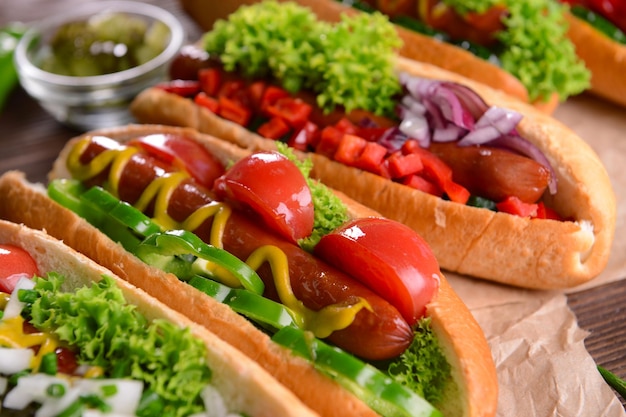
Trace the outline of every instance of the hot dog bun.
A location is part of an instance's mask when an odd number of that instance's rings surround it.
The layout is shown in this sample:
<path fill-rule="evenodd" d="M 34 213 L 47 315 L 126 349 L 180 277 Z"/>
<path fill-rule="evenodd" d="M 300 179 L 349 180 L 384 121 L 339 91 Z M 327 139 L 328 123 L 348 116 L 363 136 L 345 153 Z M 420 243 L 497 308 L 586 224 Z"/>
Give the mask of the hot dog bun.
<path fill-rule="evenodd" d="M 26 182 L 22 174 L 10 171 L 0 178 L 0 217 L 25 223 L 34 228 L 45 229 L 52 235 L 111 269 L 120 276 L 199 324 L 203 325 L 256 361 L 282 383 L 290 389 L 306 404 L 323 416 L 376 415 L 373 411 L 330 379 L 317 372 L 308 362 L 294 356 L 276 344 L 249 322 L 236 314 L 228 307 L 203 294 L 172 276 L 147 266 L 79 217 L 48 198 L 41 190 Z M 446 399 L 439 406 L 446 416 L 495 416 L 498 386 L 491 354 L 480 328 L 467 308 L 441 276 L 441 286 L 438 294 L 427 308 L 427 315 L 432 318 L 432 326 L 453 368 L 454 388 L 446 393 Z M 122 141 L 144 134 L 155 133 L 180 133 L 197 140 L 223 161 L 232 161 L 246 155 L 249 151 L 193 130 L 170 127 L 137 125 L 123 128 L 92 132 Z M 355 217 L 369 216 L 377 214 L 368 208 L 346 199 L 351 215 Z M 57 161 L 53 175 L 63 175 L 65 151 Z"/>
<path fill-rule="evenodd" d="M 455 73 L 502 91 L 525 102 L 529 101 L 528 93 L 522 82 L 513 75 L 500 67 L 481 58 L 459 47 L 396 25 L 396 29 L 403 43 L 398 53 L 406 58 L 428 63 Z M 234 11 L 242 5 L 258 2 L 253 0 L 224 1 L 208 9 L 202 0 L 181 0 L 181 4 L 185 11 L 196 21 L 203 30 L 210 30 L 216 20 L 223 18 Z M 335 22 L 339 21 L 342 13 L 353 14 L 361 12 L 332 0 L 294 0 L 298 3 L 309 8 L 317 15 L 320 20 Z M 555 94 L 547 100 L 538 100 L 531 104 L 545 113 L 551 114 L 559 104 L 558 95 Z"/>
<path fill-rule="evenodd" d="M 407 224 L 428 241 L 444 269 L 503 283 L 529 288 L 548 289 L 572 287 L 585 282 L 599 274 L 607 263 L 615 229 L 616 201 L 607 172 L 595 152 L 578 136 L 558 121 L 530 106 L 481 84 L 430 65 L 398 57 L 397 70 L 421 77 L 458 82 L 471 88 L 488 103 L 520 112 L 525 116 L 518 127 L 520 134 L 539 148 L 555 168 L 558 184 L 558 193 L 548 198 L 550 205 L 564 217 L 575 221 L 560 222 L 528 219 L 452 203 L 357 169 L 348 167 L 319 155 L 311 155 L 314 161 L 313 175 L 332 188 L 342 191 L 350 197 L 390 218 Z M 140 94 L 130 107 L 139 121 L 147 123 L 161 123 L 192 127 L 248 149 L 268 149 L 275 146 L 275 142 L 261 137 L 204 109 L 194 105 L 192 101 L 154 89 L 149 89 Z"/>
<path fill-rule="evenodd" d="M 613 102 L 622 106 L 626 106 L 626 83 L 624 76 L 626 69 L 626 46 L 612 40 L 597 30 L 593 26 L 571 14 L 566 14 L 569 25 L 568 36 L 575 45 L 577 53 L 591 72 L 591 93 Z"/>
<path fill-rule="evenodd" d="M 65 286 L 67 291 L 101 280 L 103 275 L 112 276 L 121 290 L 127 302 L 136 306 L 138 311 L 149 320 L 163 319 L 183 327 L 190 328 L 195 337 L 203 341 L 207 348 L 207 363 L 212 371 L 214 384 L 223 396 L 232 411 L 243 412 L 251 416 L 315 416 L 316 414 L 306 407 L 289 391 L 253 361 L 203 327 L 193 322 L 126 281 L 114 276 L 112 272 L 44 232 L 31 229 L 24 225 L 0 220 L 0 243 L 15 245 L 27 251 L 34 259 L 41 274 L 56 272 L 66 276 Z"/>

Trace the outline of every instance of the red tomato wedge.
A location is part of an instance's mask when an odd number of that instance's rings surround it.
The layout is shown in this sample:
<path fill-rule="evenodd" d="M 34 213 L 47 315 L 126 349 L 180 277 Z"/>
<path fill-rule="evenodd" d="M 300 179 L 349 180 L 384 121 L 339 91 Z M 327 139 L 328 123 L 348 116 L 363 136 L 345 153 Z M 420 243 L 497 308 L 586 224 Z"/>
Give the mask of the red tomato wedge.
<path fill-rule="evenodd" d="M 395 306 L 408 323 L 412 325 L 425 314 L 426 307 L 438 290 L 440 270 L 436 259 L 427 243 L 410 228 L 400 223 L 384 218 L 364 218 L 351 221 L 322 238 L 315 249 L 315 254 L 327 262 L 349 274 Z"/>
<path fill-rule="evenodd" d="M 131 140 L 128 144 L 141 148 L 150 154 L 164 162 L 181 169 L 185 170 L 197 181 L 201 184 L 209 188 L 213 187 L 213 182 L 226 171 L 222 164 L 209 152 L 201 145 L 191 139 L 181 135 L 163 134 L 152 134 Z"/>
<path fill-rule="evenodd" d="M 216 180 L 214 188 L 216 193 L 227 200 L 249 207 L 260 216 L 272 230 L 294 243 L 299 239 L 309 236 L 312 232 L 314 220 L 314 210 L 311 193 L 305 178 L 298 168 L 282 154 L 275 152 L 258 152 L 238 161 L 221 177 Z"/>
<path fill-rule="evenodd" d="M 18 280 L 23 276 L 32 277 L 39 274 L 37 264 L 28 252 L 21 248 L 13 245 L 0 244 L 0 291 L 10 293 L 13 291 Z"/>

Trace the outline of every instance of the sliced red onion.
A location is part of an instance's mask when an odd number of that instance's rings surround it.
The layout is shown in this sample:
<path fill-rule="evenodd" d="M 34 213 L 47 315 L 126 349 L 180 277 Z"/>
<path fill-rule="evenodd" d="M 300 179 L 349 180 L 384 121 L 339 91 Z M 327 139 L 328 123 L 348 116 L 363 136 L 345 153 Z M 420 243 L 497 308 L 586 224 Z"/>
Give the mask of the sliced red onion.
<path fill-rule="evenodd" d="M 432 140 L 435 142 L 449 142 L 456 141 L 465 134 L 467 133 L 467 130 L 464 128 L 452 123 L 448 123 L 447 127 L 435 129 L 432 136 Z"/>
<path fill-rule="evenodd" d="M 430 97 L 433 103 L 437 105 L 445 119 L 455 124 L 460 127 L 470 130 L 473 128 L 474 122 L 474 118 L 472 114 L 467 111 L 453 91 L 442 84 L 439 84 L 434 90 L 432 97 Z"/>
<path fill-rule="evenodd" d="M 554 170 L 545 156 L 538 148 L 517 133 L 516 128 L 523 116 L 519 112 L 495 106 L 490 106 L 474 91 L 466 86 L 452 82 L 441 81 L 411 76 L 406 73 L 400 73 L 399 80 L 407 93 L 398 107 L 398 115 L 402 121 L 399 130 L 409 138 L 416 139 L 423 148 L 429 147 L 431 141 L 442 142 L 458 141 L 458 146 L 481 145 L 496 146 L 510 150 L 531 158 L 548 168 L 552 177 L 548 188 L 553 195 L 556 191 L 557 182 Z M 388 149 L 395 148 L 398 142 L 387 137 Z"/>
<path fill-rule="evenodd" d="M 426 113 L 426 109 L 423 103 L 416 98 L 410 95 L 406 95 L 402 98 L 401 103 L 406 109 L 406 110 L 412 114 L 420 114 L 422 115 Z"/>
<path fill-rule="evenodd" d="M 475 130 L 471 131 L 460 140 L 458 144 L 460 146 L 476 145 L 485 144 L 492 140 L 494 140 L 503 135 L 507 135 L 514 131 L 515 128 L 522 118 L 522 115 L 518 112 L 494 106 L 486 111 L 475 124 Z"/>
<path fill-rule="evenodd" d="M 387 149 L 389 153 L 392 153 L 400 150 L 409 137 L 401 131 L 398 127 L 391 127 L 385 131 L 381 137 L 377 141 L 377 143 L 383 146 Z"/>
<path fill-rule="evenodd" d="M 407 136 L 416 140 L 417 140 L 420 146 L 426 148 L 430 145 L 431 136 L 428 122 L 425 117 L 416 115 L 411 115 L 402 120 L 399 126 L 399 130 Z"/>
<path fill-rule="evenodd" d="M 482 98 L 471 89 L 464 85 L 451 82 L 442 82 L 442 84 L 453 92 L 466 110 L 473 116 L 474 120 L 478 120 L 487 110 L 489 106 Z"/>

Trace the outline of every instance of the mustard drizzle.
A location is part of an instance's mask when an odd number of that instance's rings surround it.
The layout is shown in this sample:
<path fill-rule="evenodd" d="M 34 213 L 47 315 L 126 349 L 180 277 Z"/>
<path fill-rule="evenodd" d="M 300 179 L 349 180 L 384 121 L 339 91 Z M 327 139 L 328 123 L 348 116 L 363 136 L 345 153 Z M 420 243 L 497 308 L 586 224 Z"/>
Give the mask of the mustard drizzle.
<path fill-rule="evenodd" d="M 355 302 L 329 305 L 318 311 L 311 310 L 295 297 L 291 285 L 286 254 L 276 246 L 266 245 L 256 249 L 245 262 L 256 272 L 265 262 L 269 263 L 280 300 L 288 308 L 299 327 L 313 332 L 317 337 L 326 338 L 334 331 L 346 328 L 353 322 L 357 313 L 364 308 L 372 312 L 371 306 L 365 299 L 358 297 Z M 190 177 L 186 171 L 169 172 L 152 181 L 133 206 L 143 212 L 151 202 L 155 200 L 155 205 L 153 221 L 166 230 L 181 229 L 193 231 L 212 216 L 213 221 L 210 233 L 210 244 L 223 249 L 223 235 L 231 210 L 229 206 L 220 202 L 212 202 L 199 208 L 182 222 L 177 222 L 166 213 L 170 198 L 181 182 Z M 119 199 L 118 186 L 121 175 L 130 158 L 140 150 L 133 147 L 120 145 L 114 149 L 108 149 L 99 154 L 87 164 L 81 164 L 80 157 L 92 141 L 92 137 L 86 136 L 77 142 L 71 149 L 67 159 L 67 167 L 73 178 L 82 181 L 95 177 L 110 166 L 107 190 Z M 232 287 L 241 286 L 237 279 L 218 266 L 209 262 L 197 260 L 194 267 L 210 273 L 223 283 Z"/>
<path fill-rule="evenodd" d="M 26 334 L 23 330 L 24 318 L 18 315 L 14 317 L 0 320 L 0 346 L 6 346 L 12 348 L 28 348 L 40 346 L 38 352 L 32 356 L 30 367 L 34 370 L 38 370 L 43 356 L 48 353 L 54 352 L 59 345 L 58 341 L 51 333 L 45 332 L 39 332 Z"/>

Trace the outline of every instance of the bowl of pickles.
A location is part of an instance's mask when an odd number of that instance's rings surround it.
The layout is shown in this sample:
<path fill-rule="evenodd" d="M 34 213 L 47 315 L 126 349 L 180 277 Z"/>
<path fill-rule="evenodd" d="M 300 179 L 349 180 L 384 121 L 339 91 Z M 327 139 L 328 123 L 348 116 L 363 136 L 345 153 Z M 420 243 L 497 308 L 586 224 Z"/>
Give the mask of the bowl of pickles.
<path fill-rule="evenodd" d="M 177 54 L 185 39 L 185 33 L 182 25 L 172 13 L 153 5 L 130 1 L 93 1 L 63 13 L 59 16 L 52 16 L 33 24 L 20 41 L 15 49 L 14 60 L 21 86 L 32 97 L 38 101 L 43 108 L 62 124 L 81 131 L 125 124 L 133 121 L 128 105 L 139 92 L 167 78 L 169 64 Z"/>

